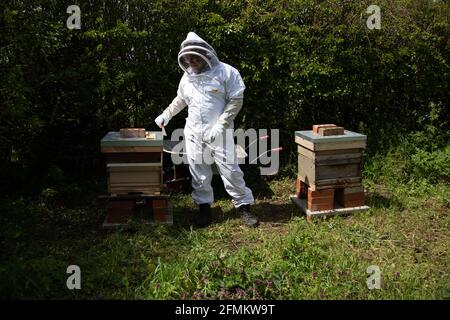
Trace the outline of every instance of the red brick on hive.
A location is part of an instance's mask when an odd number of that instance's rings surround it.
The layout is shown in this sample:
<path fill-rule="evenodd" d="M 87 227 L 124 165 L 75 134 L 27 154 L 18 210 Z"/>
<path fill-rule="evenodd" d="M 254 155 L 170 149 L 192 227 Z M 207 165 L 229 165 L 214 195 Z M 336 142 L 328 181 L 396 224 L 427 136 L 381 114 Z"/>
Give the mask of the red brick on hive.
<path fill-rule="evenodd" d="M 155 221 L 157 221 L 161 222 L 166 221 L 169 213 L 168 199 L 152 199 L 151 203 L 152 207 L 153 215 Z"/>
<path fill-rule="evenodd" d="M 145 128 L 124 128 L 120 129 L 120 136 L 123 138 L 145 138 L 146 136 L 146 132 Z"/>
<path fill-rule="evenodd" d="M 129 220 L 133 218 L 135 207 L 135 200 L 126 200 L 122 199 L 120 200 L 112 200 L 108 201 L 107 207 L 108 223 L 125 223 Z"/>
<path fill-rule="evenodd" d="M 318 134 L 324 136 L 343 135 L 344 135 L 344 129 L 343 127 L 339 127 L 335 126 L 337 127 L 331 127 L 319 128 Z"/>
<path fill-rule="evenodd" d="M 334 189 L 332 189 L 318 190 L 314 191 L 309 188 L 308 189 L 308 209 L 312 211 L 332 210 L 334 207 Z"/>
<path fill-rule="evenodd" d="M 331 128 L 338 127 L 334 124 L 320 124 L 318 125 L 313 125 L 313 133 L 319 134 L 319 129 L 324 128 Z"/>
<path fill-rule="evenodd" d="M 302 181 L 300 177 L 298 177 L 296 181 L 296 194 L 298 198 L 303 199 L 307 199 L 308 190 L 308 186 Z"/>
<path fill-rule="evenodd" d="M 365 197 L 364 188 L 361 186 L 357 187 L 347 188 L 342 188 L 336 189 L 336 199 L 339 204 L 343 207 L 345 208 L 352 207 L 364 206 L 365 204 Z"/>

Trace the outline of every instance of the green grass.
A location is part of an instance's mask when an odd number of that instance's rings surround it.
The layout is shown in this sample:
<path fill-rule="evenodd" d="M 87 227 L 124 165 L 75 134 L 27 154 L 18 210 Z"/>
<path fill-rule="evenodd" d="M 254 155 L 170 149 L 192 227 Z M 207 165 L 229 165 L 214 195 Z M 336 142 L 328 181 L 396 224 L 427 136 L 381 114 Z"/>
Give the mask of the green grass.
<path fill-rule="evenodd" d="M 50 198 L 56 195 L 46 190 L 40 199 L 29 202 L 19 199 L 2 207 L 2 248 L 0 272 L 1 298 L 51 298 L 114 299 L 395 299 L 450 299 L 449 274 L 449 209 L 450 189 L 446 183 L 431 184 L 424 180 L 400 185 L 376 183 L 366 178 L 367 200 L 370 210 L 345 217 L 335 217 L 307 222 L 298 209 L 290 203 L 289 197 L 294 191 L 294 179 L 285 178 L 268 182 L 269 196 L 259 195 L 253 210 L 261 219 L 260 228 L 252 229 L 243 226 L 227 198 L 219 199 L 213 207 L 214 224 L 205 229 L 197 230 L 190 227 L 189 221 L 196 211 L 189 195 L 177 195 L 173 197 L 175 226 L 149 226 L 132 223 L 116 231 L 102 230 L 101 225 L 104 215 L 104 204 L 84 196 L 84 205 L 61 206 Z M 71 291 L 66 288 L 66 267 L 72 263 L 81 267 L 82 289 Z M 380 290 L 369 290 L 366 285 L 366 267 L 376 265 L 381 268 L 382 286 Z"/>

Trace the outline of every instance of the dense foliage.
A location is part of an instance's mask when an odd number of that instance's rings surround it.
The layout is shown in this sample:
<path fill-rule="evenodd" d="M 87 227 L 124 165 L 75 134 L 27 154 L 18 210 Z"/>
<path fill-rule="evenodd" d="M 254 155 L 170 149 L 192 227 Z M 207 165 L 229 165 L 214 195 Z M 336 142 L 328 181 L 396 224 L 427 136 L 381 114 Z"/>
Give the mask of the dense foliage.
<path fill-rule="evenodd" d="M 66 26 L 68 3 L 54 0 L 8 0 L 0 2 L 0 156 L 2 180 L 21 184 L 36 176 L 56 169 L 70 175 L 103 173 L 98 142 L 106 132 L 128 126 L 135 126 L 156 129 L 153 120 L 175 95 L 181 72 L 176 61 L 179 45 L 189 31 L 195 31 L 215 47 L 220 59 L 238 68 L 247 84 L 245 105 L 237 120 L 237 126 L 245 128 L 280 128 L 284 149 L 283 164 L 292 163 L 295 158 L 293 132 L 309 128 L 314 123 L 334 123 L 369 135 L 369 154 L 380 152 L 407 133 L 424 129 L 432 121 L 445 146 L 448 138 L 446 126 L 450 101 L 450 7 L 447 1 L 414 0 L 376 1 L 381 8 L 382 20 L 381 30 L 369 30 L 366 25 L 368 1 L 344 0 L 249 1 L 177 0 L 132 1 L 82 0 L 77 2 L 81 9 L 81 30 L 69 30 Z M 184 116 L 178 116 L 170 129 L 183 126 Z M 416 161 L 420 162 L 429 155 L 424 154 Z"/>

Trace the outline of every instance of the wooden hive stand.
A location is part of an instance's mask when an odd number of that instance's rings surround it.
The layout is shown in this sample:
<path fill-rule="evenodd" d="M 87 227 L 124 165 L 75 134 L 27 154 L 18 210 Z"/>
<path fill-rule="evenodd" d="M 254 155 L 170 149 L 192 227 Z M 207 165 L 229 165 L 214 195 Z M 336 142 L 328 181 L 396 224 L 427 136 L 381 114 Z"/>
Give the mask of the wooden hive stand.
<path fill-rule="evenodd" d="M 119 227 L 131 221 L 137 221 L 141 223 L 153 225 L 160 224 L 173 225 L 173 209 L 168 195 L 161 195 L 157 196 L 153 195 L 137 194 L 131 194 L 127 195 L 121 195 L 101 196 L 101 198 L 107 199 L 107 213 L 103 223 L 103 228 L 110 228 Z"/>

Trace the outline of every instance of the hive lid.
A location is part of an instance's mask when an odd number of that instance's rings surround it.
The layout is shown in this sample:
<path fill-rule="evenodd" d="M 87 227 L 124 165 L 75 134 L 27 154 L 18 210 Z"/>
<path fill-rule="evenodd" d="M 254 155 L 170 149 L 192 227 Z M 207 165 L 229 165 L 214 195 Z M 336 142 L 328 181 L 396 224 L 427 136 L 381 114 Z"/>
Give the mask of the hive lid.
<path fill-rule="evenodd" d="M 367 137 L 366 135 L 360 134 L 352 131 L 344 130 L 344 135 L 324 136 L 315 133 L 311 130 L 307 130 L 303 131 L 295 131 L 295 135 L 299 137 L 307 140 L 315 144 L 335 142 L 359 141 L 366 141 Z"/>
<path fill-rule="evenodd" d="M 112 131 L 107 134 L 102 138 L 101 143 L 101 147 L 129 147 L 136 146 L 140 147 L 155 146 L 163 146 L 163 136 L 161 131 L 146 131 L 146 138 L 122 138 L 119 131 Z"/>

